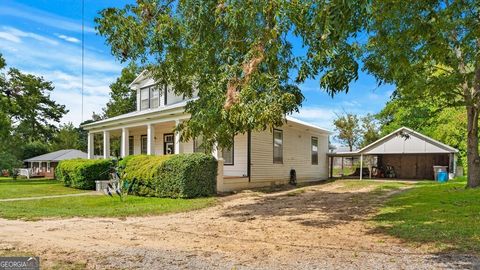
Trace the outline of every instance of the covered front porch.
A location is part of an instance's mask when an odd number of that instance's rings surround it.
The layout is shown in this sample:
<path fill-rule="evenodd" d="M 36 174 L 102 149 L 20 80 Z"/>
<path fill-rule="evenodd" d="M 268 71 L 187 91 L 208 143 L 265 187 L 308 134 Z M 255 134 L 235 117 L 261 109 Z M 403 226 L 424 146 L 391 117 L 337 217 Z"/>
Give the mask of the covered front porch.
<path fill-rule="evenodd" d="M 181 122 L 181 119 L 161 122 L 154 122 L 141 125 L 132 125 L 106 129 L 98 131 L 90 131 L 88 137 L 88 159 L 100 158 L 123 157 L 130 155 L 144 154 L 151 155 L 163 155 L 183 153 L 190 153 L 194 152 L 193 146 L 193 142 L 180 142 L 180 133 L 175 131 L 175 127 Z"/>
<path fill-rule="evenodd" d="M 130 155 L 146 154 L 147 155 L 165 155 L 185 153 L 204 152 L 201 141 L 197 140 L 181 141 L 181 133 L 175 129 L 181 122 L 186 120 L 186 118 L 178 118 L 174 119 L 161 119 L 154 121 L 138 124 L 133 123 L 128 125 L 99 128 L 90 130 L 88 136 L 88 159 L 109 158 L 121 158 Z M 222 149 L 214 148 L 211 154 L 222 164 L 222 171 L 219 170 L 225 183 L 237 181 L 249 181 L 248 172 L 248 138 L 247 134 L 240 134 L 234 137 L 234 144 L 231 149 Z"/>

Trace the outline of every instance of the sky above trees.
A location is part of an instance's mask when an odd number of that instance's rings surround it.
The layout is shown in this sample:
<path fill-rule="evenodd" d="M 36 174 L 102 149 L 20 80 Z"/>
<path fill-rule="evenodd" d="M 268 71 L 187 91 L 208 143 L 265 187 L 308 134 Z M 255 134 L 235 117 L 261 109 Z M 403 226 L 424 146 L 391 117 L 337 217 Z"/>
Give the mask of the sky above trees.
<path fill-rule="evenodd" d="M 62 119 L 63 123 L 72 122 L 77 126 L 82 120 L 81 111 L 81 2 L 77 0 L 43 0 L 31 1 L 7 0 L 0 2 L 0 50 L 9 66 L 15 66 L 23 71 L 43 76 L 54 83 L 55 89 L 52 94 L 52 98 L 61 104 L 65 104 L 70 112 Z M 351 85 L 351 91 L 347 94 L 341 93 L 332 98 L 320 89 L 318 81 L 310 80 L 301 85 L 301 89 L 306 98 L 298 114 L 294 116 L 326 128 L 333 129 L 333 121 L 335 115 L 345 111 L 361 115 L 379 112 L 388 100 L 394 88 L 391 84 L 378 87 L 373 77 L 361 72 L 359 80 Z M 124 1 L 101 1 L 85 0 L 85 99 L 83 120 L 89 119 L 93 111 L 99 113 L 108 100 L 109 86 L 120 74 L 123 65 L 116 61 L 110 53 L 110 48 L 104 44 L 104 38 L 96 35 L 93 21 L 99 11 L 104 8 L 124 5 Z M 305 51 L 292 37 L 295 52 L 300 54 Z"/>

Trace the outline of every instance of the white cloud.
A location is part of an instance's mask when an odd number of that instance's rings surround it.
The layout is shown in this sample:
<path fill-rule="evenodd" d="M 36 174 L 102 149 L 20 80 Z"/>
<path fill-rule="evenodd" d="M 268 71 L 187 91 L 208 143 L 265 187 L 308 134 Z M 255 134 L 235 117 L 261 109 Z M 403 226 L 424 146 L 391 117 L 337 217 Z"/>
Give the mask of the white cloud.
<path fill-rule="evenodd" d="M 0 49 L 9 66 L 18 68 L 24 72 L 42 76 L 45 80 L 52 81 L 55 88 L 51 95 L 52 99 L 61 104 L 65 105 L 69 112 L 60 122 L 64 123 L 71 122 L 78 126 L 82 120 L 81 109 L 81 48 L 78 44 L 70 42 L 65 39 L 53 40 L 46 36 L 24 31 L 11 27 L 0 27 Z M 101 53 L 86 46 L 85 55 L 84 100 L 84 109 L 83 120 L 89 119 L 93 111 L 99 113 L 109 99 L 109 86 L 118 76 L 122 68 L 121 64 L 115 62 L 114 58 L 107 53 Z M 7 39 L 2 33 L 10 34 Z"/>
<path fill-rule="evenodd" d="M 343 107 L 315 106 L 308 106 L 300 108 L 298 113 L 291 114 L 292 116 L 299 119 L 318 126 L 324 128 L 334 131 L 334 127 L 333 122 L 336 117 L 346 112 L 355 114 L 361 117 L 373 112 L 365 109 L 360 106 L 356 106 L 348 109 L 350 110 L 346 111 Z"/>
<path fill-rule="evenodd" d="M 17 36 L 8 32 L 6 32 L 2 31 L 1 33 L 0 31 L 0 39 L 4 39 L 4 40 L 16 43 L 21 43 L 21 39 Z"/>
<path fill-rule="evenodd" d="M 56 34 L 57 37 L 66 41 L 73 43 L 79 43 L 80 41 L 80 40 L 74 37 L 67 36 L 62 34 Z"/>
<path fill-rule="evenodd" d="M 30 21 L 51 27 L 64 30 L 75 32 L 81 32 L 83 26 L 79 22 L 47 12 L 24 5 L 8 2 L 8 6 L 6 5 L 0 5 L 0 16 L 7 16 L 16 17 L 21 19 Z M 95 33 L 95 29 L 87 25 L 85 28 L 85 33 Z M 81 1 L 78 1 L 78 7 L 81 8 Z"/>
<path fill-rule="evenodd" d="M 52 69 L 56 67 L 61 66 L 71 72 L 76 71 L 80 71 L 81 67 L 81 47 L 75 44 L 68 42 L 63 42 L 60 50 L 59 47 L 59 42 L 38 34 L 22 31 L 16 28 L 10 27 L 1 27 L 7 32 L 19 38 L 31 38 L 37 41 L 41 41 L 40 43 L 28 42 L 24 42 L 18 43 L 14 41 L 3 39 L 3 42 L 0 42 L 0 50 L 11 51 L 20 51 L 23 53 L 14 55 L 14 61 L 10 60 L 11 64 L 20 65 L 32 65 L 45 68 Z M 92 72 L 105 72 L 118 73 L 121 69 L 121 65 L 112 60 L 112 58 L 87 49 L 85 52 L 85 70 Z M 31 69 L 31 67 L 26 68 Z"/>
<path fill-rule="evenodd" d="M 31 32 L 25 32 L 20 30 L 16 28 L 3 26 L 2 29 L 3 31 L 1 33 L 6 37 L 5 40 L 17 43 L 21 43 L 22 38 L 30 38 L 41 42 L 50 44 L 55 46 L 59 44 L 57 41 Z"/>

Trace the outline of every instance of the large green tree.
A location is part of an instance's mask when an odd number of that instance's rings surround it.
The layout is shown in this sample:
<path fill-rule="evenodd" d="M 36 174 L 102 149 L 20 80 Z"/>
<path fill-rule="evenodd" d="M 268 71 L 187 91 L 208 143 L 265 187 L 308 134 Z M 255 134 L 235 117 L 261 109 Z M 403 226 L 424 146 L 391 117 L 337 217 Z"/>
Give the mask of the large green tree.
<path fill-rule="evenodd" d="M 197 136 L 202 136 L 206 147 L 210 147 L 216 141 L 222 146 L 229 146 L 233 135 L 251 130 L 262 130 L 283 124 L 285 114 L 296 111 L 304 99 L 298 85 L 306 79 L 321 76 L 321 85 L 332 93 L 348 89 L 348 83 L 357 77 L 356 45 L 348 41 L 362 26 L 361 15 L 366 7 L 362 1 L 318 1 L 314 0 L 292 1 L 277 0 L 265 1 L 213 1 L 184 0 L 178 1 L 154 0 L 138 0 L 136 4 L 128 5 L 123 8 L 109 8 L 102 11 L 96 20 L 98 32 L 105 37 L 115 56 L 123 61 L 139 61 L 145 64 L 150 75 L 159 83 L 171 86 L 177 94 L 189 97 L 197 90 L 199 98 L 188 103 L 186 110 L 192 117 L 180 126 L 184 140 Z M 293 55 L 292 37 L 297 37 L 307 47 L 304 55 Z"/>
<path fill-rule="evenodd" d="M 21 164 L 20 160 L 39 154 L 43 154 L 47 150 L 48 142 L 54 137 L 56 130 L 55 123 L 60 121 L 61 117 L 67 112 L 64 105 L 60 105 L 51 99 L 49 94 L 54 88 L 51 82 L 46 81 L 41 77 L 23 73 L 17 69 L 13 68 L 6 70 L 6 63 L 1 54 L 0 55 L 0 153 L 2 161 L 0 164 L 0 170 L 5 169 L 11 169 L 11 166 L 17 166 Z"/>
<path fill-rule="evenodd" d="M 319 78 L 320 86 L 331 94 L 348 90 L 349 83 L 358 78 L 359 62 L 382 83 L 394 83 L 403 96 L 415 99 L 431 100 L 453 106 L 465 106 L 467 114 L 468 187 L 480 186 L 480 161 L 478 145 L 478 115 L 480 107 L 480 21 L 478 0 L 434 0 L 430 1 L 364 0 L 357 1 L 327 0 L 286 1 L 282 0 L 260 1 L 137 0 L 137 3 L 119 9 L 111 8 L 103 10 L 96 20 L 100 34 L 106 37 L 114 55 L 123 61 L 138 60 L 146 64 L 151 76 L 160 83 L 172 86 L 177 93 L 191 96 L 195 89 L 199 91 L 199 99 L 188 104 L 187 111 L 193 117 L 182 126 L 184 139 L 201 134 L 209 146 L 216 140 L 222 147 L 236 134 L 251 130 L 259 130 L 282 124 L 284 114 L 297 110 L 303 99 L 298 84 L 309 78 Z M 298 39 L 305 48 L 306 54 L 293 55 L 292 37 Z"/>
<path fill-rule="evenodd" d="M 10 68 L 5 72 L 0 74 L 0 110 L 2 113 L 11 124 L 13 134 L 23 140 L 28 141 L 40 140 L 45 141 L 51 139 L 56 128 L 54 123 L 59 121 L 68 111 L 65 106 L 57 103 L 50 98 L 50 92 L 54 89 L 53 84 L 42 77 L 38 77 L 30 74 L 26 74 L 15 68 Z M 5 62 L 0 54 L 1 63 L 0 70 L 5 68 Z"/>
<path fill-rule="evenodd" d="M 120 76 L 115 82 L 110 85 L 110 99 L 103 110 L 105 118 L 108 118 L 131 112 L 136 110 L 136 91 L 129 86 L 133 81 L 137 77 L 141 71 L 141 68 L 132 61 L 127 67 L 123 68 Z"/>
<path fill-rule="evenodd" d="M 480 167 L 478 131 L 480 100 L 480 7 L 476 0 L 452 1 L 412 1 L 376 0 L 371 3 L 371 10 L 368 23 L 368 41 L 364 57 L 365 69 L 377 77 L 380 82 L 392 83 L 396 84 L 398 93 L 406 99 L 429 102 L 447 107 L 463 106 L 467 112 L 466 131 L 468 170 L 468 187 L 476 187 L 480 185 Z"/>

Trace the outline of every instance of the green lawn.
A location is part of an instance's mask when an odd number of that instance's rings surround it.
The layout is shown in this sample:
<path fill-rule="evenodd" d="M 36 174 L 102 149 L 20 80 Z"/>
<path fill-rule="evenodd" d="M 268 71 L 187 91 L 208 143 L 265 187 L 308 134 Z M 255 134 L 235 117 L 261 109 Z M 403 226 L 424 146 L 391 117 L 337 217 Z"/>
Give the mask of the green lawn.
<path fill-rule="evenodd" d="M 62 183 L 56 180 L 40 179 L 21 179 L 13 180 L 12 178 L 8 178 L 2 177 L 0 180 L 0 199 L 16 198 L 29 197 L 44 196 L 55 195 L 72 194 L 86 192 L 86 191 L 74 189 L 72 188 L 64 187 Z"/>
<path fill-rule="evenodd" d="M 480 189 L 465 189 L 465 179 L 460 179 L 444 184 L 440 184 L 431 182 L 419 184 L 414 188 L 395 196 L 389 200 L 374 219 L 374 221 L 382 232 L 398 237 L 412 243 L 429 244 L 441 251 L 446 251 L 450 250 L 480 254 Z"/>
<path fill-rule="evenodd" d="M 49 217 L 61 218 L 76 217 L 116 217 L 137 216 L 152 215 L 192 210 L 210 206 L 215 202 L 215 198 L 179 199 L 128 196 L 124 202 L 121 202 L 118 197 L 111 197 L 103 195 L 85 195 L 87 196 L 44 199 L 23 201 L 5 202 L 0 202 L 0 217 L 11 219 L 19 219 L 34 220 Z"/>

